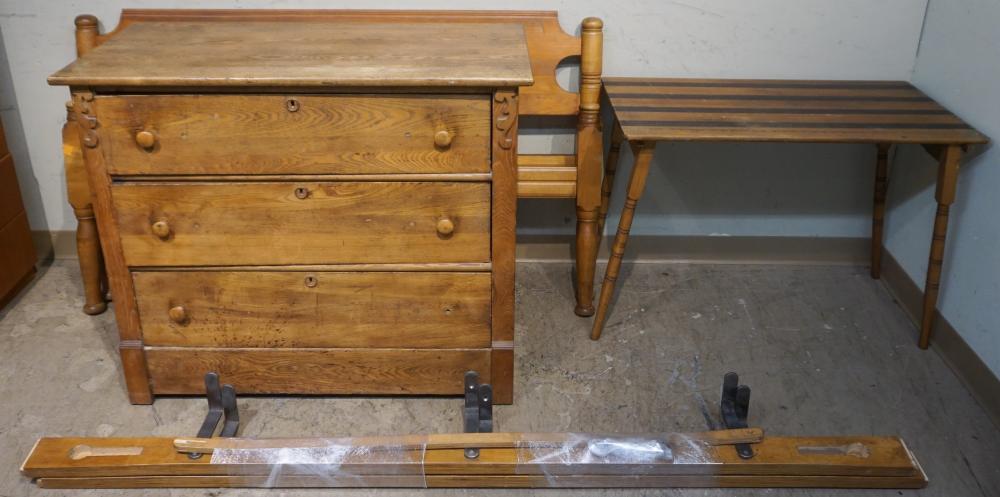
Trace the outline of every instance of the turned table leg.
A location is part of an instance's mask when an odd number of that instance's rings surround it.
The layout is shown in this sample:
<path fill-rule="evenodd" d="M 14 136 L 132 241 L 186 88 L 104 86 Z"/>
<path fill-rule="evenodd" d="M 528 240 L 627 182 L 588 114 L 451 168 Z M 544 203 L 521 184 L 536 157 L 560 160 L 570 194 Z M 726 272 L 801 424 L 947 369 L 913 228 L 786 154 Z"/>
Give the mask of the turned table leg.
<path fill-rule="evenodd" d="M 600 338 L 606 316 L 626 246 L 637 203 L 643 192 L 655 146 L 655 142 L 637 142 L 632 144 L 635 155 L 635 163 L 631 174 L 627 191 L 627 195 L 612 248 L 601 289 L 596 315 L 591 334 L 591 339 L 596 340 Z"/>
<path fill-rule="evenodd" d="M 935 197 L 938 204 L 932 237 L 924 296 L 919 343 L 919 348 L 924 349 L 928 348 L 938 298 L 945 246 L 947 226 L 950 207 L 955 199 L 961 147 L 956 145 L 946 147 L 940 157 L 938 176 Z"/>
<path fill-rule="evenodd" d="M 614 181 L 618 163 L 621 145 L 624 140 L 624 135 L 616 118 L 613 124 L 612 136 L 609 150 L 605 164 L 605 169 L 602 184 L 602 194 L 598 222 L 598 231 L 603 237 L 603 232 L 609 207 L 610 199 L 613 192 Z"/>
<path fill-rule="evenodd" d="M 881 274 L 881 263 L 883 247 L 883 232 L 887 187 L 888 155 L 891 144 L 883 143 L 877 145 L 877 156 L 875 180 L 871 243 L 871 263 L 870 274 L 873 279 L 879 279 Z"/>

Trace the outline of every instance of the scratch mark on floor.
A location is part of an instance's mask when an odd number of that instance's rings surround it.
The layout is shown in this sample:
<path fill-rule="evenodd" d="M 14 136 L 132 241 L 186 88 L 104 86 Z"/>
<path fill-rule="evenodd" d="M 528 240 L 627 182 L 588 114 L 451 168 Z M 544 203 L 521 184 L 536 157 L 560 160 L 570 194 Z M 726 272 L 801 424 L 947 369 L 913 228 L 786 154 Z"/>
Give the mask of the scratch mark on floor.
<path fill-rule="evenodd" d="M 969 472 L 973 480 L 976 484 L 979 491 L 982 496 L 986 497 L 989 494 L 987 494 L 974 470 L 973 470 L 969 461 L 963 452 L 961 455 L 962 460 Z"/>
<path fill-rule="evenodd" d="M 752 317 L 749 312 L 747 304 L 744 299 L 741 298 L 737 300 L 738 304 L 742 307 L 747 318 L 750 324 L 751 331 L 756 331 L 756 327 Z"/>

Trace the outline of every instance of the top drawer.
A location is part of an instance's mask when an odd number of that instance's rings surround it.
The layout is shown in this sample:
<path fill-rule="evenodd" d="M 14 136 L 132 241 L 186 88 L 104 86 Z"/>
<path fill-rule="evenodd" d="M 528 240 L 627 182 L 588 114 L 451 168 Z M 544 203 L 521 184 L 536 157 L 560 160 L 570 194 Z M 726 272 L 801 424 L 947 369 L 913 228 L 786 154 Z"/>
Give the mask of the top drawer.
<path fill-rule="evenodd" d="M 472 95 L 128 95 L 99 97 L 95 105 L 110 174 L 119 175 L 228 174 L 356 174 L 489 172 L 490 102 L 486 96 Z"/>

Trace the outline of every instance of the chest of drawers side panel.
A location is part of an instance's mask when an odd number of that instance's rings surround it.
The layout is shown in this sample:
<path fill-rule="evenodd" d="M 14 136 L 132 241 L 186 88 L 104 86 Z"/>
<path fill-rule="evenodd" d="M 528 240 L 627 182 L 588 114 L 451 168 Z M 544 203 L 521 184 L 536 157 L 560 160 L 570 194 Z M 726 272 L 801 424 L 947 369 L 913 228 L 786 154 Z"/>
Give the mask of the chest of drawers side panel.
<path fill-rule="evenodd" d="M 94 209 L 101 235 L 100 240 L 111 292 L 114 296 L 114 308 L 119 338 L 119 348 L 129 399 L 134 404 L 150 404 L 153 400 L 146 359 L 141 340 L 141 329 L 133 285 L 121 246 L 121 241 L 111 196 L 111 183 L 101 139 L 103 130 L 98 119 L 98 106 L 93 94 L 88 91 L 74 91 L 72 95 L 83 153 L 94 198 Z"/>
<path fill-rule="evenodd" d="M 515 246 L 516 240 L 517 167 L 518 95 L 516 88 L 512 90 L 500 90 L 494 93 L 492 116 L 493 121 L 491 146 L 492 162 L 491 247 L 493 270 L 493 284 L 491 374 L 494 392 L 494 403 L 511 404 L 513 399 Z"/>

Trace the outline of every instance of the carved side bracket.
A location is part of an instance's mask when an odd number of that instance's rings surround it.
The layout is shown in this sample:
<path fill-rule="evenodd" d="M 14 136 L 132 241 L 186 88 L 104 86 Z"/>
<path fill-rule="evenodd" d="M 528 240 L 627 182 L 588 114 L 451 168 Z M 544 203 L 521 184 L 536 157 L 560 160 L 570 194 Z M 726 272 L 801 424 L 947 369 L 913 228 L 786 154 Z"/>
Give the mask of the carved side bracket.
<path fill-rule="evenodd" d="M 99 142 L 99 138 L 96 129 L 98 125 L 96 117 L 91 115 L 91 103 L 93 100 L 93 94 L 89 92 L 78 92 L 74 94 L 77 98 L 74 107 L 78 114 L 77 120 L 82 126 L 86 130 L 82 139 L 83 144 L 89 148 L 94 148 L 98 146 Z"/>
<path fill-rule="evenodd" d="M 501 137 L 498 141 L 499 146 L 504 149 L 511 149 L 514 143 L 513 129 L 514 131 L 518 120 L 516 94 L 504 94 L 498 92 L 495 96 L 495 100 L 498 105 L 494 118 L 496 129 L 501 133 Z"/>

